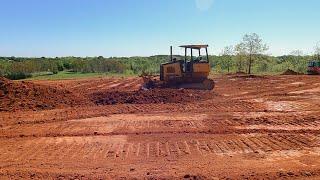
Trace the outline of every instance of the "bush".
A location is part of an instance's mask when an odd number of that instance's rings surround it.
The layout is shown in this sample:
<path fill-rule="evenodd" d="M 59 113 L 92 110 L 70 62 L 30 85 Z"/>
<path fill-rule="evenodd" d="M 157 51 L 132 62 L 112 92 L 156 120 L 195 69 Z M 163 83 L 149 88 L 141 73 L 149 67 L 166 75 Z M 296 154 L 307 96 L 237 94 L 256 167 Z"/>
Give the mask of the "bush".
<path fill-rule="evenodd" d="M 124 74 L 127 75 L 134 75 L 134 71 L 130 70 L 125 70 Z"/>
<path fill-rule="evenodd" d="M 64 66 L 62 64 L 58 64 L 58 65 L 57 69 L 58 67 L 58 71 L 63 71 L 64 70 Z"/>
<path fill-rule="evenodd" d="M 18 72 L 14 73 L 10 73 L 5 76 L 5 77 L 9 79 L 14 80 L 24 79 L 32 77 L 33 76 L 29 73 Z"/>
<path fill-rule="evenodd" d="M 5 69 L 4 65 L 1 65 L 0 63 L 0 77 L 5 75 Z"/>
<path fill-rule="evenodd" d="M 65 70 L 73 72 L 86 73 L 105 73 L 114 74 L 112 73 L 131 75 L 135 74 L 138 75 L 143 72 L 147 72 L 155 74 L 158 74 L 160 69 L 160 64 L 168 61 L 168 56 L 164 55 L 157 55 L 159 56 L 141 57 L 117 57 L 104 58 L 102 57 L 87 57 L 83 58 L 77 57 L 39 58 L 2 57 L 0 57 L 0 75 L 9 77 L 11 79 L 21 79 L 29 77 L 31 74 L 43 72 L 51 72 L 55 74 L 61 71 Z M 286 71 L 287 69 L 291 69 L 297 72 L 306 72 L 308 61 L 312 59 L 312 56 L 281 56 L 277 57 L 271 56 L 258 56 L 253 65 L 254 72 L 259 73 L 264 73 L 273 72 L 280 73 Z M 247 57 L 244 55 L 239 57 L 235 56 L 231 57 L 230 67 L 225 57 L 221 56 L 210 56 L 210 61 L 213 72 L 218 73 L 226 73 L 229 66 L 230 72 L 242 71 L 246 71 Z M 174 56 L 178 59 L 185 59 L 181 56 Z"/>

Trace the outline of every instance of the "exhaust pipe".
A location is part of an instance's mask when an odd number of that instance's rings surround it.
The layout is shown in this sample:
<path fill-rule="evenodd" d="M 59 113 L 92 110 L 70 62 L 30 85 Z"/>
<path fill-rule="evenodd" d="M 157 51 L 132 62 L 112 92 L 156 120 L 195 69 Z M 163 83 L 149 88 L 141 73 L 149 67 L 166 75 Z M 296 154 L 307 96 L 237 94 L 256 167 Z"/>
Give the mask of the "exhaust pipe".
<path fill-rule="evenodd" d="M 170 46 L 170 60 L 172 63 L 173 59 L 172 50 L 172 46 Z"/>

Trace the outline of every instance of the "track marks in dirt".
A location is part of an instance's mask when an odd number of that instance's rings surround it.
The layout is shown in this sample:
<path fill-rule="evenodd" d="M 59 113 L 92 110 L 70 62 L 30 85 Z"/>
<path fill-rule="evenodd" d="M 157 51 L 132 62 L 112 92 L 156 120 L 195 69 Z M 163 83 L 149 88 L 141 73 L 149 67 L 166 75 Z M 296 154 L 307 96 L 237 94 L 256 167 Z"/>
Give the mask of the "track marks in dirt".
<path fill-rule="evenodd" d="M 0 113 L 0 127 L 12 124 L 26 124 L 64 121 L 72 119 L 80 119 L 94 117 L 106 116 L 114 114 L 142 113 L 159 113 L 168 112 L 172 113 L 179 112 L 191 112 L 195 113 L 208 112 L 246 112 L 248 108 L 252 111 L 265 111 L 264 107 L 258 103 L 241 101 L 237 101 L 225 99 L 223 100 L 216 100 L 201 102 L 196 102 L 185 104 L 174 103 L 170 104 L 129 104 L 109 105 L 97 107 L 92 107 L 70 108 L 36 112 L 18 112 L 13 114 L 5 113 Z"/>
<path fill-rule="evenodd" d="M 149 141 L 147 137 L 145 141 L 126 140 L 122 136 L 119 142 L 118 137 L 112 138 L 98 137 L 65 137 L 32 139 L 24 141 L 20 140 L 19 146 L 2 148 L 0 156 L 2 162 L 13 161 L 19 161 L 40 160 L 45 158 L 51 161 L 68 160 L 90 160 L 94 161 L 115 160 L 133 160 L 165 158 L 181 158 L 185 156 L 226 156 L 240 154 L 256 153 L 261 154 L 278 151 L 295 150 L 311 149 L 315 147 L 319 147 L 319 137 L 310 134 L 306 135 L 302 134 L 291 135 L 273 134 L 271 135 L 253 135 L 231 136 L 212 136 L 205 138 L 192 137 L 173 140 L 172 138 L 168 140 L 159 137 L 157 142 L 156 140 Z"/>
<path fill-rule="evenodd" d="M 176 132 L 177 130 L 182 131 L 189 131 L 196 132 L 203 129 L 207 129 L 207 128 L 201 119 L 201 114 L 200 115 L 171 117 L 163 115 L 154 116 L 145 116 L 133 115 L 127 114 L 129 115 L 105 117 L 91 118 L 77 120 L 73 120 L 62 122 L 35 124 L 13 125 L 5 127 L 0 129 L 2 132 L 0 137 L 4 138 L 23 137 L 44 137 L 67 136 L 89 136 L 95 134 L 105 135 L 118 134 L 149 133 L 152 132 L 157 133 Z M 199 118 L 199 120 L 194 120 L 195 118 Z M 204 119 L 207 116 L 203 116 Z"/>
<path fill-rule="evenodd" d="M 197 133 L 208 134 L 253 133 L 291 133 L 295 134 L 304 133 L 320 133 L 320 121 L 315 115 L 303 116 L 293 114 L 289 115 L 283 114 L 274 116 L 264 112 L 260 115 L 255 117 L 240 115 L 233 116 L 216 113 L 195 113 L 189 114 L 183 113 L 179 113 L 168 115 L 167 113 L 149 114 L 117 114 L 106 116 L 92 118 L 76 119 L 67 121 L 44 123 L 36 123 L 11 125 L 0 128 L 1 132 L 0 138 L 29 137 L 44 137 L 67 136 L 83 136 L 102 135 L 106 136 L 111 135 L 121 135 L 140 134 L 140 135 L 153 133 L 162 134 L 170 133 L 174 134 L 189 133 L 193 134 Z"/>
<path fill-rule="evenodd" d="M 251 112 L 247 113 L 239 112 L 234 112 L 233 115 L 232 122 L 239 122 L 236 124 L 241 125 L 300 125 L 304 126 L 304 125 L 308 126 L 314 124 L 312 125 L 317 125 L 320 120 L 318 113 L 313 111 L 295 112 L 288 113 L 286 112 L 271 112 L 265 111 L 267 112 Z"/>
<path fill-rule="evenodd" d="M 73 91 L 80 92 L 84 94 L 88 94 L 94 92 L 109 90 L 126 90 L 124 91 L 131 90 L 135 90 L 139 89 L 142 83 L 142 82 L 141 78 L 97 78 L 89 81 L 87 80 L 77 80 L 71 81 L 64 87 Z M 54 84 L 56 86 L 62 85 L 65 82 L 63 81 L 59 81 Z M 50 83 L 50 81 L 41 81 L 37 83 L 43 84 Z"/>
<path fill-rule="evenodd" d="M 277 131 L 313 131 L 318 132 L 319 130 L 320 125 L 320 121 L 316 121 L 312 122 L 296 122 L 284 123 L 280 125 L 255 125 L 237 126 L 234 128 L 238 129 L 254 130 L 258 130 Z"/>

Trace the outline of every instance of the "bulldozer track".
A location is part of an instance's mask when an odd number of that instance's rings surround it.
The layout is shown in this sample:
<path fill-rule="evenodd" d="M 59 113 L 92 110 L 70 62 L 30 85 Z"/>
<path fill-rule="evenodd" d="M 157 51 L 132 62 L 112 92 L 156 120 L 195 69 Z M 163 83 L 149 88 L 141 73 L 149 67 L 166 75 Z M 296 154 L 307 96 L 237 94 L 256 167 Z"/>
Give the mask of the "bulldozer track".
<path fill-rule="evenodd" d="M 268 153 L 276 151 L 296 150 L 311 149 L 315 147 L 319 147 L 319 136 L 310 134 L 305 135 L 303 134 L 288 135 L 278 134 L 270 135 L 257 135 L 225 136 L 221 135 L 209 136 L 205 139 L 203 138 L 191 137 L 186 139 L 168 140 L 150 141 L 115 142 L 111 139 L 109 142 L 108 138 L 98 137 L 45 137 L 37 139 L 19 140 L 20 146 L 2 148 L 0 157 L 2 162 L 13 161 L 17 161 L 40 160 L 46 158 L 53 161 L 67 159 L 71 160 L 76 159 L 99 161 L 104 159 L 119 160 L 130 159 L 135 160 L 144 159 L 165 158 L 163 157 L 178 158 L 189 155 L 200 156 L 207 156 L 240 154 L 255 153 Z"/>
<path fill-rule="evenodd" d="M 177 114 L 174 116 L 169 116 L 164 113 L 155 115 L 151 114 L 145 115 L 130 115 L 132 114 L 119 115 L 105 116 L 93 118 L 76 119 L 67 121 L 29 124 L 20 125 L 20 124 L 7 126 L 0 128 L 1 132 L 0 138 L 21 137 L 36 136 L 40 137 L 61 136 L 89 136 L 94 133 L 102 135 L 123 134 L 132 134 L 136 133 L 140 134 L 153 133 L 180 133 L 178 132 L 201 133 L 214 134 L 224 132 L 218 127 L 224 127 L 228 129 L 228 132 L 251 132 L 255 130 L 267 132 L 290 132 L 295 134 L 305 132 L 320 133 L 320 120 L 312 117 L 310 119 L 295 117 L 287 118 L 287 122 L 279 122 L 279 120 L 270 118 L 267 119 L 263 117 L 259 118 L 242 118 L 214 117 L 201 113 L 180 116 Z"/>
<path fill-rule="evenodd" d="M 256 129 L 277 130 L 289 130 L 287 131 L 294 130 L 308 130 L 312 131 L 312 130 L 316 131 L 319 130 L 320 124 L 320 120 L 318 119 L 304 120 L 306 119 L 297 119 L 295 118 L 291 120 L 287 118 L 289 122 L 279 122 L 279 120 L 275 119 L 269 118 L 267 122 L 266 123 L 266 118 L 256 118 L 253 120 L 251 119 L 235 120 L 229 123 L 235 126 L 237 126 L 241 129 Z"/>
<path fill-rule="evenodd" d="M 229 101 L 221 102 L 212 102 L 208 101 L 207 104 L 198 103 L 192 104 L 152 104 L 122 105 L 122 104 L 114 106 L 115 105 L 108 105 L 101 107 L 74 108 L 59 110 L 53 110 L 42 113 L 37 114 L 29 115 L 30 113 L 23 112 L 19 112 L 15 114 L 0 113 L 0 121 L 6 124 L 13 123 L 38 123 L 49 122 L 64 121 L 72 119 L 80 119 L 93 117 L 106 116 L 114 114 L 133 113 L 143 113 L 166 112 L 191 112 L 189 111 L 198 112 L 212 111 L 215 112 L 241 112 L 246 110 L 244 109 L 251 109 L 257 111 L 263 111 L 265 107 L 260 106 L 255 103 L 247 102 L 227 102 Z"/>

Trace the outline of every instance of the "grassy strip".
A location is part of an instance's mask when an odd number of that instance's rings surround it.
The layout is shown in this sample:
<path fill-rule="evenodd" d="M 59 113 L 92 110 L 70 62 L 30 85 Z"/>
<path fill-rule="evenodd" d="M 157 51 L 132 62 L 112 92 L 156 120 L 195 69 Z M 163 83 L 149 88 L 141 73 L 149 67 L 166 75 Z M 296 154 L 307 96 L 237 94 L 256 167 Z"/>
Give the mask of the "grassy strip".
<path fill-rule="evenodd" d="M 69 79 L 83 78 L 98 77 L 125 77 L 136 76 L 134 75 L 123 74 L 107 73 L 85 73 L 73 72 L 63 71 L 56 74 L 44 73 L 39 74 L 35 74 L 30 78 L 27 79 L 30 80 L 52 80 Z"/>

